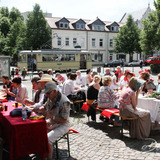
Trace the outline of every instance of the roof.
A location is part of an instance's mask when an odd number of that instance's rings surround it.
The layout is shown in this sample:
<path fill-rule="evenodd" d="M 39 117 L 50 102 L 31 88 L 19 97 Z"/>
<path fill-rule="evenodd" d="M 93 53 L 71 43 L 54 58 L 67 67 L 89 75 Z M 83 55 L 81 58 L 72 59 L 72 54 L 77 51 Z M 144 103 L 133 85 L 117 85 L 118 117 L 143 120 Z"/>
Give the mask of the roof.
<path fill-rule="evenodd" d="M 142 8 L 144 9 L 139 10 L 129 13 L 125 13 L 120 21 L 120 23 L 126 23 L 127 19 L 129 15 L 133 15 L 132 16 L 134 19 L 134 21 L 138 21 L 136 20 L 140 21 L 143 17 L 147 11 L 148 10 L 152 11 L 151 10 L 149 6 L 146 8 Z"/>
<path fill-rule="evenodd" d="M 83 19 L 79 18 L 81 19 L 69 18 L 65 18 L 70 22 L 69 25 L 69 29 L 73 29 L 75 30 L 74 26 L 72 25 L 76 22 L 80 20 L 84 21 L 85 23 L 85 28 L 86 30 L 90 30 L 92 29 L 88 26 L 91 24 L 97 20 L 97 19 L 90 20 L 88 19 Z M 57 22 L 63 18 L 59 17 L 46 17 L 47 22 L 51 29 L 55 29 L 57 28 L 58 30 L 58 26 L 56 25 L 56 21 Z M 103 22 L 101 23 L 104 23 L 105 27 L 105 31 L 109 31 L 109 30 L 106 26 L 108 26 L 114 23 L 114 20 L 113 22 L 109 21 L 102 21 L 102 20 L 98 19 L 101 21 Z M 117 24 L 121 26 L 122 24 L 118 22 L 116 22 Z"/>
<path fill-rule="evenodd" d="M 92 53 L 89 51 L 75 50 L 31 50 L 33 51 L 29 50 L 25 50 L 21 51 L 18 53 L 25 54 L 23 53 L 28 54 L 34 53 L 32 54 L 41 53 L 56 54 L 69 53 L 69 54 L 74 53 L 72 54 L 76 53 L 80 53 L 84 54 L 85 53 L 90 53 L 88 54 Z"/>

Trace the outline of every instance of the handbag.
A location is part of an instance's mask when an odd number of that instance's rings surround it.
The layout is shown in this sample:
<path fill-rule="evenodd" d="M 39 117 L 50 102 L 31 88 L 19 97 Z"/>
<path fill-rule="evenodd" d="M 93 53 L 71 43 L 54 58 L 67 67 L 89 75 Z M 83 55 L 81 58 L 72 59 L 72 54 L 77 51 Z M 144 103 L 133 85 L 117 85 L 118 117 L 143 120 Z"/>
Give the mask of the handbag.
<path fill-rule="evenodd" d="M 21 108 L 17 108 L 15 109 L 10 112 L 10 116 L 13 117 L 21 117 L 22 115 L 22 109 Z M 31 110 L 27 110 L 29 109 L 25 110 L 27 111 L 27 115 L 29 118 L 31 114 Z"/>

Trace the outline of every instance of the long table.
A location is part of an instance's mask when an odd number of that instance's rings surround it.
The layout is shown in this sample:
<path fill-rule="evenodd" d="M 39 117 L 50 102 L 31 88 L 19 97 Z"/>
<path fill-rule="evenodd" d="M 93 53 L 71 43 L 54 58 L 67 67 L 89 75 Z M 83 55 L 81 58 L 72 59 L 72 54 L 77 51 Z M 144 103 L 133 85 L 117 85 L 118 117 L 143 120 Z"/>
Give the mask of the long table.
<path fill-rule="evenodd" d="M 43 119 L 39 120 L 32 120 L 28 119 L 24 121 L 23 119 L 22 121 L 22 117 L 11 117 L 10 115 L 10 111 L 12 111 L 14 109 L 13 104 L 16 102 L 7 102 L 2 104 L 8 106 L 8 111 L 4 111 L 0 112 L 0 123 L 2 127 L 2 134 L 5 141 L 9 146 L 10 156 L 10 160 L 16 160 L 22 156 L 34 153 L 39 153 L 45 160 L 45 155 L 48 153 L 49 149 L 47 134 L 46 123 L 47 122 Z"/>
<path fill-rule="evenodd" d="M 138 103 L 137 107 L 145 109 L 150 111 L 151 119 L 151 121 L 160 121 L 160 100 L 159 100 L 155 98 L 146 98 L 143 96 L 139 96 L 138 99 Z"/>

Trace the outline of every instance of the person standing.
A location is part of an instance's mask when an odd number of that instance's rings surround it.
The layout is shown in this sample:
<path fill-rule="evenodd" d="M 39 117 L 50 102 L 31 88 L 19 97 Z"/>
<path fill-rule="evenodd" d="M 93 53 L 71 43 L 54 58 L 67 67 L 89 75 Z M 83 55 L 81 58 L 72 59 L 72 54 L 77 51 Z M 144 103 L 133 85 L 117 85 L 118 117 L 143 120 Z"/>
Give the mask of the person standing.
<path fill-rule="evenodd" d="M 140 62 L 140 67 L 142 71 L 143 68 L 143 61 L 141 57 Z"/>

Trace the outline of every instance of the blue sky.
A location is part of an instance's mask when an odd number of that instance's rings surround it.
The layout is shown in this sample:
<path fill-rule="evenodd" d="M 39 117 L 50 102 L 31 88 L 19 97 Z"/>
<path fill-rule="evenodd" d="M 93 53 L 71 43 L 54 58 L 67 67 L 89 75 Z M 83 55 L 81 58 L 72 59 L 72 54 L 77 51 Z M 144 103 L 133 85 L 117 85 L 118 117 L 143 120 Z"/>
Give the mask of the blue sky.
<path fill-rule="evenodd" d="M 121 19 L 125 12 L 129 13 L 135 11 L 145 8 L 149 5 L 147 4 L 150 3 L 151 10 L 152 9 L 154 9 L 153 2 L 155 0 L 79 0 L 81 1 L 73 0 L 0 0 L 0 6 L 7 6 L 10 10 L 13 6 L 20 10 L 20 12 L 31 11 L 33 10 L 33 6 L 37 3 L 39 4 L 43 12 L 47 12 L 52 13 L 52 16 L 55 17 L 77 18 L 90 19 L 94 19 L 98 16 L 101 20 L 112 21 L 118 21 Z"/>

